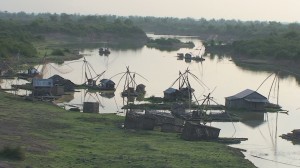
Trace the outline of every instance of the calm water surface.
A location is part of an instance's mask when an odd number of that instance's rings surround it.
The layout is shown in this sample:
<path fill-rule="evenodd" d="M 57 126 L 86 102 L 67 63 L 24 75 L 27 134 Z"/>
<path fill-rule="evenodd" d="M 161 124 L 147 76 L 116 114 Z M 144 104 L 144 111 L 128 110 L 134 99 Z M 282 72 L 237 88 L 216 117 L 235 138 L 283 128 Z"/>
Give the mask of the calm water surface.
<path fill-rule="evenodd" d="M 83 49 L 82 53 L 98 74 L 106 70 L 104 77 L 109 78 L 118 73 L 126 71 L 126 66 L 129 66 L 130 71 L 138 73 L 147 79 L 147 81 L 136 75 L 136 82 L 146 84 L 146 98 L 153 95 L 163 97 L 163 91 L 169 87 L 178 76 L 179 71 L 183 72 L 187 68 L 200 79 L 206 86 L 202 86 L 191 78 L 192 87 L 196 90 L 196 96 L 200 98 L 213 91 L 212 95 L 215 101 L 221 104 L 225 104 L 225 97 L 233 95 L 248 88 L 249 89 L 256 90 L 263 80 L 269 76 L 270 72 L 244 70 L 231 61 L 229 57 L 225 58 L 206 56 L 206 60 L 201 63 L 193 62 L 187 63 L 183 60 L 177 60 L 176 54 L 179 52 L 191 52 L 198 53 L 200 50 L 190 49 L 181 49 L 178 51 L 162 51 L 145 47 L 135 50 L 125 50 L 111 49 L 111 54 L 108 56 L 100 56 L 98 53 L 98 48 L 92 49 Z M 270 167 L 274 168 L 291 167 L 300 167 L 300 145 L 294 145 L 290 142 L 279 137 L 279 135 L 289 132 L 299 127 L 300 112 L 299 108 L 300 92 L 300 87 L 292 75 L 280 80 L 279 104 L 285 109 L 289 111 L 289 114 L 279 113 L 252 113 L 249 115 L 245 114 L 241 122 L 229 123 L 219 122 L 210 124 L 210 125 L 221 128 L 220 137 L 244 137 L 249 139 L 237 145 L 230 145 L 235 147 L 247 150 L 245 153 L 246 157 L 258 167 Z M 120 95 L 123 88 L 124 80 L 121 80 L 113 98 L 109 98 L 102 96 L 98 93 L 87 93 L 83 90 L 80 90 L 59 100 L 61 105 L 69 104 L 83 107 L 82 103 L 86 101 L 101 102 L 100 113 L 113 113 L 122 112 L 123 100 Z M 47 68 L 48 70 L 44 77 L 46 78 L 56 74 L 73 81 L 74 83 L 79 84 L 84 81 L 82 73 L 83 59 L 65 62 L 62 66 L 52 64 Z M 267 97 L 273 78 L 271 78 L 257 91 Z M 182 37 L 177 37 L 184 41 L 193 41 L 196 45 L 195 49 L 201 47 L 201 42 L 198 38 Z M 276 103 L 277 97 L 276 93 L 272 90 L 270 101 Z M 121 75 L 111 78 L 115 83 L 119 82 Z M 10 83 L 2 81 L 1 86 L 5 87 Z M 17 81 L 22 84 L 25 81 Z M 149 35 L 153 37 L 159 36 Z"/>

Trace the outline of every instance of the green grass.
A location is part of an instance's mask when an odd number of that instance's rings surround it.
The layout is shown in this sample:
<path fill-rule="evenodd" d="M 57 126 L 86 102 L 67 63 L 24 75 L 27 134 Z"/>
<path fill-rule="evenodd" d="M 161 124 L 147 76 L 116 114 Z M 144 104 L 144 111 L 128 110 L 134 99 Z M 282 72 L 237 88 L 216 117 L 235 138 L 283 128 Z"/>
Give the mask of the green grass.
<path fill-rule="evenodd" d="M 128 167 L 214 167 L 254 167 L 249 161 L 244 159 L 240 152 L 224 145 L 212 142 L 191 142 L 180 139 L 178 134 L 172 133 L 164 133 L 156 131 L 147 131 L 127 130 L 120 128 L 124 121 L 124 117 L 111 114 L 93 114 L 74 112 L 69 112 L 59 108 L 49 103 L 35 102 L 29 102 L 17 97 L 0 92 L 0 149 L 6 146 L 19 146 L 24 149 L 25 159 L 21 161 L 7 159 L 3 161 L 0 160 L 0 164 L 6 164 L 16 167 L 24 167 L 28 166 L 35 167 Z"/>

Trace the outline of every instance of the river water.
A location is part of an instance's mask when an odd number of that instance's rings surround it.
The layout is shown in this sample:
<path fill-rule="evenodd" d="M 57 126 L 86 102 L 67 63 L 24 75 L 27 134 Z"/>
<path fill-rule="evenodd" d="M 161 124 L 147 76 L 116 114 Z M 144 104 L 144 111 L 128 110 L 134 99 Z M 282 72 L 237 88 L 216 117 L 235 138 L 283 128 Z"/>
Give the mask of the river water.
<path fill-rule="evenodd" d="M 99 74 L 104 71 L 106 71 L 103 77 L 109 78 L 121 72 L 125 72 L 128 65 L 131 72 L 136 72 L 148 80 L 145 80 L 136 74 L 136 82 L 146 84 L 146 97 L 153 96 L 163 96 L 163 91 L 170 87 L 178 76 L 179 71 L 184 72 L 187 68 L 204 83 L 201 85 L 191 78 L 192 87 L 196 90 L 195 94 L 199 99 L 211 92 L 214 100 L 220 104 L 225 104 L 225 97 L 231 96 L 246 89 L 256 90 L 259 86 L 271 73 L 266 71 L 253 70 L 248 70 L 238 66 L 231 60 L 230 56 L 224 57 L 213 56 L 204 54 L 206 60 L 201 63 L 193 61 L 189 62 L 177 59 L 176 55 L 180 52 L 184 53 L 191 52 L 198 54 L 202 44 L 200 39 L 193 37 L 176 37 L 183 41 L 193 41 L 196 45 L 194 49 L 183 48 L 176 51 L 163 51 L 145 46 L 138 49 L 124 49 L 112 48 L 110 56 L 100 56 L 98 52 L 98 48 L 86 49 L 82 49 L 81 53 L 92 66 L 95 71 Z M 283 139 L 278 136 L 299 128 L 300 110 L 300 105 L 298 102 L 300 99 L 300 89 L 299 85 L 293 76 L 286 76 L 280 80 L 279 98 L 275 89 L 272 89 L 270 96 L 270 101 L 274 103 L 278 100 L 283 109 L 289 111 L 288 114 L 284 113 L 263 113 L 245 112 L 241 122 L 224 122 L 208 123 L 210 125 L 221 128 L 220 137 L 239 137 L 248 138 L 248 141 L 244 141 L 240 144 L 230 146 L 248 150 L 243 154 L 258 167 L 270 167 L 274 168 L 291 167 L 300 167 L 300 145 L 295 145 L 291 142 Z M 90 101 L 101 102 L 100 113 L 122 113 L 123 100 L 120 95 L 123 89 L 124 79 L 120 80 L 122 75 L 117 75 L 111 79 L 117 84 L 120 81 L 114 97 L 106 97 L 97 92 L 90 93 L 83 90 L 78 90 L 73 94 L 66 96 L 57 102 L 60 105 L 70 105 L 82 107 L 83 102 Z M 78 84 L 84 82 L 83 72 L 83 57 L 82 59 L 73 61 L 68 61 L 61 65 L 49 64 L 44 76 L 44 79 L 57 74 Z M 267 97 L 270 89 L 273 78 L 269 78 L 260 88 L 258 92 Z M 2 80 L 1 86 L 4 88 L 13 83 L 13 81 Z M 162 36 L 148 35 L 155 38 Z M 21 80 L 17 84 L 26 82 Z"/>

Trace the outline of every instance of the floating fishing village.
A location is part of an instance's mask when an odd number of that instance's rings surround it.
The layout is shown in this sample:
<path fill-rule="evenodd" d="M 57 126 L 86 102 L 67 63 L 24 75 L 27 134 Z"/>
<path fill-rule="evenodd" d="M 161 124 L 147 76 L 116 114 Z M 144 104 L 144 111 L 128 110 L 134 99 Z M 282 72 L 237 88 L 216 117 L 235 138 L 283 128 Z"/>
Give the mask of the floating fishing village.
<path fill-rule="evenodd" d="M 233 124 L 244 120 L 239 114 L 264 114 L 265 112 L 284 113 L 288 114 L 288 111 L 282 109 L 278 102 L 273 103 L 269 101 L 271 92 L 275 90 L 278 97 L 279 95 L 279 73 L 272 73 L 265 79 L 256 90 L 246 89 L 225 97 L 225 104 L 223 105 L 217 102 L 213 96 L 216 88 L 205 95 L 196 95 L 195 88 L 205 89 L 209 90 L 209 87 L 196 75 L 188 68 L 179 71 L 178 76 L 174 81 L 170 81 L 171 85 L 162 91 L 163 97 L 152 96 L 146 97 L 146 87 L 145 83 L 152 84 L 147 78 L 138 73 L 130 70 L 134 67 L 125 66 L 123 71 L 108 77 L 104 77 L 107 71 L 97 72 L 93 67 L 91 63 L 85 59 L 89 56 L 83 56 L 80 60 L 73 61 L 81 64 L 81 70 L 82 82 L 77 84 L 69 79 L 66 79 L 59 75 L 55 74 L 48 78 L 43 78 L 43 73 L 45 67 L 40 68 L 39 66 L 31 67 L 18 73 L 14 73 L 10 66 L 2 63 L 6 70 L 1 70 L 1 79 L 15 81 L 22 80 L 27 82 L 20 84 L 12 84 L 6 88 L 1 88 L 1 90 L 20 96 L 25 100 L 34 102 L 38 101 L 47 102 L 51 102 L 56 105 L 69 111 L 85 113 L 92 113 L 101 115 L 101 109 L 105 106 L 101 102 L 99 96 L 111 99 L 120 96 L 123 100 L 123 106 L 121 110 L 116 107 L 116 115 L 124 116 L 124 120 L 120 129 L 136 130 L 157 131 L 165 133 L 175 133 L 180 135 L 180 139 L 188 141 L 204 141 L 217 142 L 227 144 L 239 144 L 243 141 L 247 141 L 249 137 L 221 137 L 220 133 L 223 129 L 209 124 L 215 122 L 227 122 Z M 84 98 L 89 94 L 93 97 L 92 101 L 83 101 L 82 104 L 56 103 L 63 97 L 79 91 L 84 89 Z M 199 64 L 205 63 L 205 59 L 202 50 L 196 57 L 192 52 L 182 53 L 176 53 L 177 60 L 183 60 L 187 63 L 194 61 Z M 257 91 L 267 80 L 271 80 L 272 75 L 274 77 L 269 92 L 269 96 L 264 96 Z M 296 144 L 299 140 L 298 130 L 295 129 L 290 133 L 279 136 Z M 111 52 L 108 48 L 99 48 L 99 56 L 104 56 L 108 58 Z M 121 92 L 116 94 L 120 86 Z M 199 49 L 203 50 L 204 46 Z"/>
<path fill-rule="evenodd" d="M 299 53 L 299 24 L 285 24 L 269 22 L 247 22 L 231 20 L 204 20 L 129 16 L 123 17 L 113 15 L 103 16 L 98 15 L 38 14 L 0 12 L 0 168 L 67 167 L 232 167 L 247 168 L 258 167 L 287 168 L 300 166 L 300 129 L 298 124 L 300 107 L 298 102 L 300 89 Z"/>
<path fill-rule="evenodd" d="M 225 97 L 225 105 L 222 105 L 215 101 L 212 96 L 214 91 L 209 93 L 202 98 L 198 99 L 193 86 L 191 85 L 190 80 L 195 80 L 198 85 L 197 88 L 209 88 L 188 68 L 183 71 L 179 71 L 179 76 L 175 80 L 170 87 L 163 91 L 163 97 L 145 97 L 146 89 L 146 85 L 137 82 L 136 78 L 140 78 L 145 81 L 149 81 L 139 73 L 130 71 L 129 66 L 125 67 L 126 71 L 117 74 L 109 78 L 102 78 L 106 71 L 100 72 L 96 72 L 90 63 L 83 56 L 82 65 L 82 73 L 85 81 L 81 84 L 75 84 L 70 80 L 62 77 L 56 74 L 46 79 L 41 78 L 43 72 L 33 67 L 24 72 L 10 75 L 2 71 L 1 79 L 24 79 L 30 82 L 19 85 L 12 84 L 10 88 L 1 90 L 13 92 L 20 89 L 26 91 L 26 95 L 21 95 L 25 100 L 38 101 L 54 101 L 64 95 L 73 92 L 77 89 L 85 89 L 89 92 L 99 92 L 100 95 L 112 98 L 115 97 L 116 87 L 124 87 L 120 94 L 122 98 L 126 100 L 123 107 L 125 114 L 124 129 L 159 130 L 163 132 L 170 132 L 181 133 L 181 139 L 192 141 L 201 140 L 211 140 L 226 143 L 238 143 L 248 139 L 243 137 L 239 138 L 219 137 L 221 129 L 206 125 L 209 122 L 236 122 L 241 121 L 239 117 L 233 113 L 226 112 L 229 110 L 256 111 L 263 112 L 267 110 L 277 112 L 285 112 L 278 104 L 274 104 L 269 102 L 268 98 L 253 90 L 247 89 L 231 96 Z M 71 105 L 70 111 L 77 111 L 85 113 L 99 113 L 100 102 L 91 102 L 85 101 L 81 106 Z M 194 56 L 191 52 L 185 54 L 181 53 L 177 54 L 178 60 L 185 59 L 187 63 L 193 60 L 200 62 L 205 61 L 200 51 L 205 47 L 202 46 L 198 55 Z M 99 56 L 109 56 L 110 52 L 108 48 L 99 48 Z M 134 102 L 137 97 L 146 103 L 135 104 Z M 117 84 L 112 80 L 118 76 L 121 76 Z M 273 81 L 278 82 L 276 73 Z M 215 112 L 206 113 L 212 110 Z M 280 85 L 272 83 L 276 86 Z M 286 138 L 290 136 L 282 136 Z"/>

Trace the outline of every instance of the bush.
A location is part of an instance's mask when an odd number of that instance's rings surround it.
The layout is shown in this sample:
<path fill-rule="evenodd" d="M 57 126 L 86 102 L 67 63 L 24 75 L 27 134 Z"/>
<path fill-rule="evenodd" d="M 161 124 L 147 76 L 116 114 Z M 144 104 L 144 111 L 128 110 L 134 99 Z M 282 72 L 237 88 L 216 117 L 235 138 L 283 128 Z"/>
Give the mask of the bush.
<path fill-rule="evenodd" d="M 13 147 L 5 146 L 0 152 L 0 157 L 8 159 L 17 160 L 24 160 L 25 158 L 25 154 L 23 150 L 22 151 L 21 147 Z"/>
<path fill-rule="evenodd" d="M 51 55 L 64 56 L 64 52 L 63 51 L 59 49 L 56 49 L 52 51 Z"/>

